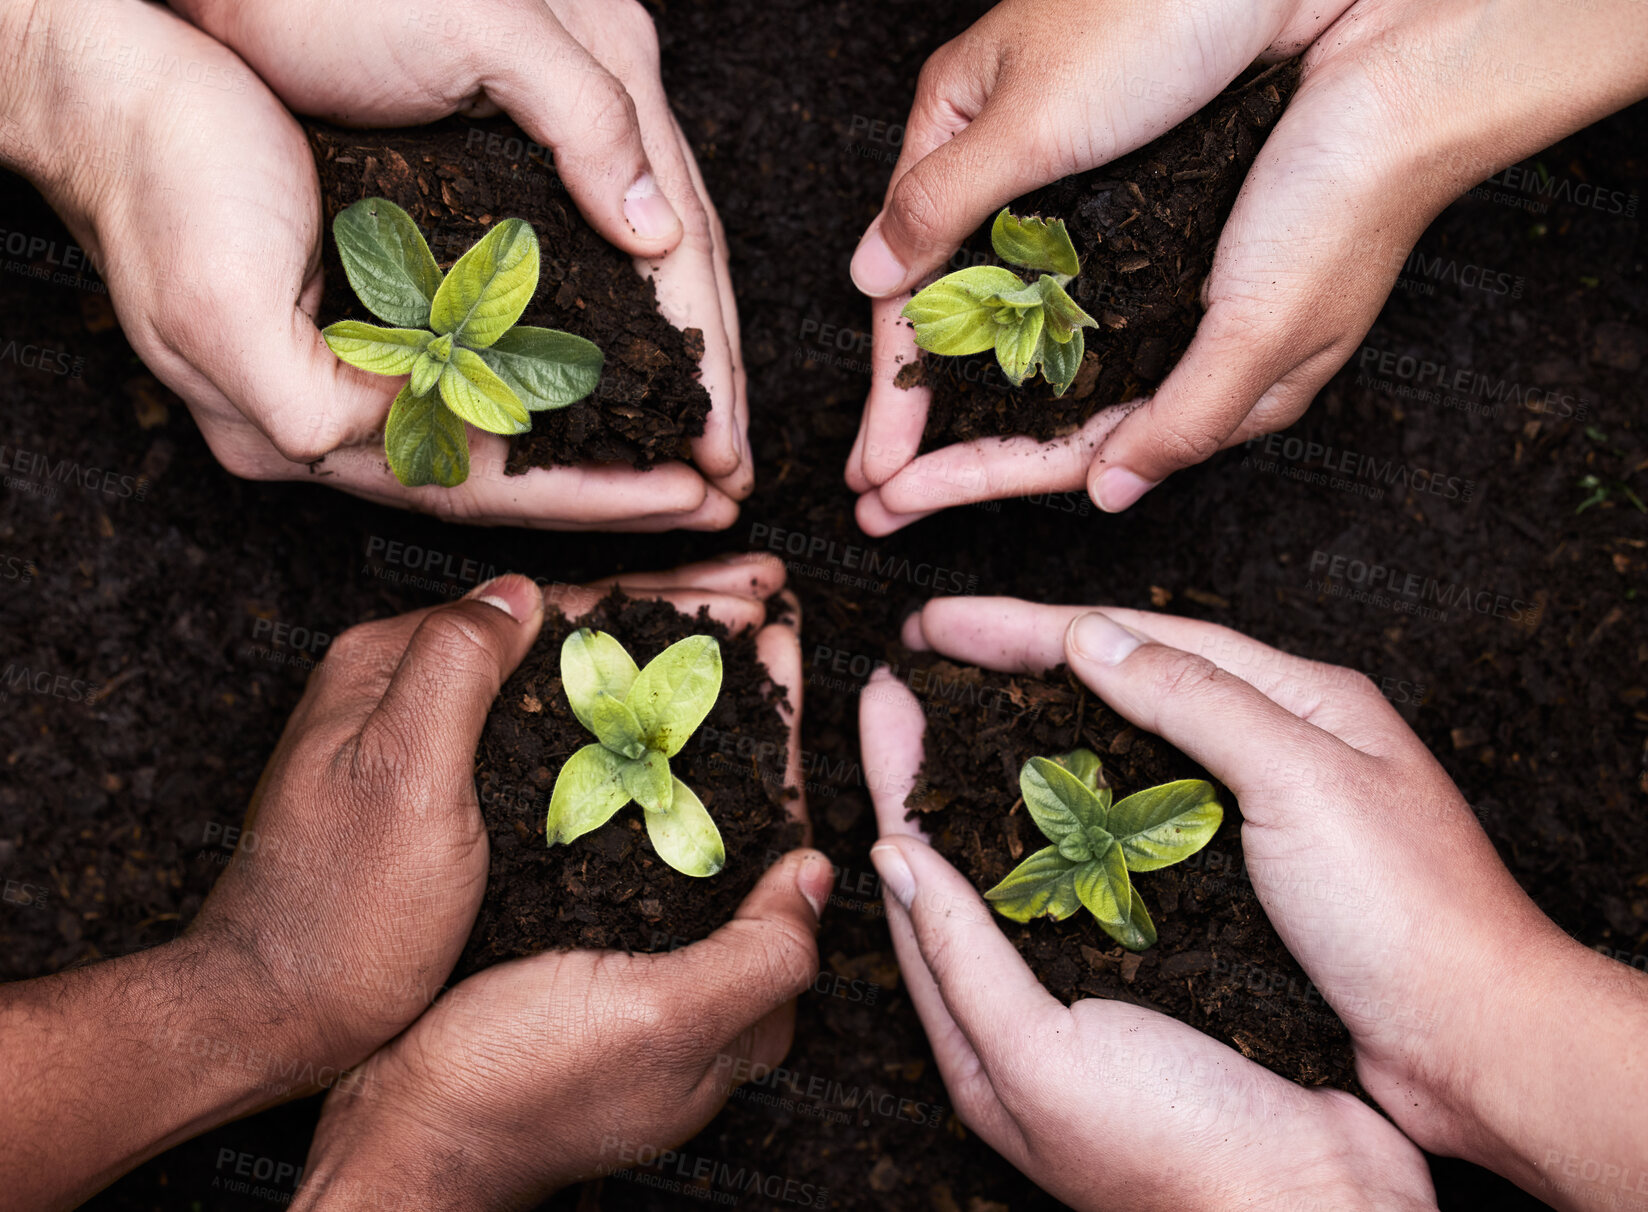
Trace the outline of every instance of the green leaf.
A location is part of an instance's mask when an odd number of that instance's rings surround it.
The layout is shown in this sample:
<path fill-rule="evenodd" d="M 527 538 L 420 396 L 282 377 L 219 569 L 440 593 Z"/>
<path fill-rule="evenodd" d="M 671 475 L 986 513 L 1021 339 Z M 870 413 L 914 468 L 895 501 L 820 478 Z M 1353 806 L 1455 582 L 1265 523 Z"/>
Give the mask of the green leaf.
<path fill-rule="evenodd" d="M 1057 343 L 1063 344 L 1079 334 L 1082 327 L 1096 327 L 1096 321 L 1083 310 L 1056 280 L 1045 274 L 1037 283 L 1042 292 L 1048 328 Z"/>
<path fill-rule="evenodd" d="M 562 767 L 553 789 L 546 825 L 546 834 L 550 845 L 572 841 L 605 823 L 631 799 L 623 784 L 620 770 L 624 760 L 600 744 L 590 744 L 578 750 Z"/>
<path fill-rule="evenodd" d="M 1030 758 L 1021 769 L 1020 790 L 1027 808 L 1038 827 L 1049 841 L 1057 845 L 1069 834 L 1086 832 L 1090 828 L 1106 829 L 1105 808 L 1099 797 L 1070 771 L 1052 760 L 1040 756 Z"/>
<path fill-rule="evenodd" d="M 371 373 L 388 376 L 408 374 L 424 349 L 433 338 L 433 334 L 422 329 L 384 328 L 358 321 L 339 321 L 322 330 L 322 335 L 332 352 L 342 361 Z"/>
<path fill-rule="evenodd" d="M 531 412 L 562 408 L 586 397 L 597 387 L 605 360 L 600 349 L 591 341 L 557 330 L 522 325 L 512 328 L 489 347 L 476 352 Z"/>
<path fill-rule="evenodd" d="M 691 636 L 669 646 L 640 671 L 625 700 L 638 717 L 646 745 L 673 758 L 708 714 L 718 697 L 722 681 L 722 661 L 718 642 L 712 636 Z"/>
<path fill-rule="evenodd" d="M 1053 390 L 1056 397 L 1062 396 L 1079 372 L 1085 351 L 1085 342 L 1080 329 L 1073 331 L 1068 341 L 1062 345 L 1052 338 L 1052 328 L 1044 329 L 1034 360 L 1041 373 Z"/>
<path fill-rule="evenodd" d="M 1060 855 L 1072 862 L 1080 864 L 1090 861 L 1093 856 L 1093 849 L 1085 832 L 1080 830 L 1068 833 L 1058 842 L 1056 847 Z M 1111 839 L 1108 834 L 1103 834 L 1103 841 L 1107 846 Z"/>
<path fill-rule="evenodd" d="M 410 216 L 393 203 L 381 198 L 365 198 L 339 213 L 332 228 L 350 287 L 370 311 L 393 327 L 409 329 L 429 327 L 432 304 L 442 283 L 442 275 L 425 240 Z"/>
<path fill-rule="evenodd" d="M 642 758 L 626 762 L 622 768 L 622 777 L 626 791 L 649 813 L 668 813 L 673 807 L 673 780 L 667 758 L 656 750 L 644 750 Z"/>
<path fill-rule="evenodd" d="M 496 225 L 455 263 L 435 294 L 430 315 L 431 326 L 439 334 L 452 334 L 474 350 L 492 345 L 516 323 L 535 292 L 539 279 L 540 255 L 537 235 L 525 220 L 511 218 Z"/>
<path fill-rule="evenodd" d="M 1128 921 L 1131 907 L 1131 883 L 1126 862 L 1119 845 L 1113 842 L 1090 862 L 1083 864 L 1076 870 L 1074 880 L 1076 892 L 1081 902 L 1102 925 L 1120 927 Z"/>
<path fill-rule="evenodd" d="M 410 384 L 402 388 L 393 401 L 385 428 L 385 453 L 391 469 L 400 483 L 408 487 L 436 484 L 450 488 L 466 481 L 470 467 L 468 437 L 462 421 L 447 408 L 435 392 L 415 396 Z"/>
<path fill-rule="evenodd" d="M 497 376 L 474 351 L 456 347 L 439 376 L 440 393 L 449 408 L 471 424 L 488 432 L 507 435 L 526 432 L 531 429 L 530 415 L 514 392 Z"/>
<path fill-rule="evenodd" d="M 1063 857 L 1056 846 L 1049 846 L 1030 855 L 984 895 L 997 912 L 1014 921 L 1024 922 L 1043 914 L 1064 921 L 1082 906 L 1074 886 L 1074 876 L 1080 866 Z"/>
<path fill-rule="evenodd" d="M 1020 386 L 1033 367 L 1044 327 L 1044 312 L 1040 307 L 1024 312 L 1018 323 L 1001 326 L 997 330 L 996 355 L 1005 376 L 1014 387 Z"/>
<path fill-rule="evenodd" d="M 991 237 L 995 252 L 1003 261 L 1031 269 L 1074 277 L 1080 272 L 1080 263 L 1063 221 L 1059 219 L 1045 220 L 1038 217 L 1017 218 L 1005 207 L 996 217 L 992 226 Z"/>
<path fill-rule="evenodd" d="M 1108 934 L 1129 949 L 1137 951 L 1145 950 L 1157 942 L 1156 928 L 1146 909 L 1136 886 L 1132 886 L 1129 919 L 1124 925 L 1116 926 L 1101 923 Z"/>
<path fill-rule="evenodd" d="M 427 349 L 415 359 L 410 371 L 411 378 L 408 385 L 415 395 L 422 396 L 430 394 L 440 378 L 446 363 L 431 356 Z"/>
<path fill-rule="evenodd" d="M 705 877 L 718 873 L 725 866 L 725 850 L 719 830 L 696 794 L 678 779 L 672 778 L 672 804 L 667 812 L 646 811 L 645 817 L 649 838 L 660 857 L 672 868 L 688 876 Z"/>
<path fill-rule="evenodd" d="M 947 275 L 916 294 L 900 313 L 914 323 L 916 343 L 923 349 L 944 356 L 967 356 L 992 348 L 996 342 L 997 325 L 994 318 L 999 307 L 987 301 L 994 296 L 1023 289 L 1026 284 L 1010 271 L 994 266 L 979 266 Z"/>
<path fill-rule="evenodd" d="M 632 710 L 622 701 L 609 694 L 600 694 L 591 713 L 591 729 L 602 745 L 630 760 L 640 759 L 648 751 L 642 739 L 640 726 Z"/>
<path fill-rule="evenodd" d="M 640 670 L 619 641 L 608 633 L 581 627 L 566 637 L 561 650 L 560 671 L 563 687 L 576 718 L 587 729 L 594 732 L 593 712 L 602 694 L 624 700 Z"/>
<path fill-rule="evenodd" d="M 1110 789 L 1102 783 L 1102 764 L 1100 758 L 1090 750 L 1083 748 L 1058 755 L 1051 759 L 1054 763 L 1068 771 L 1083 785 L 1100 797 L 1105 807 L 1109 804 Z"/>
<path fill-rule="evenodd" d="M 1010 307 L 1021 311 L 1041 306 L 1045 303 L 1045 288 L 1040 284 L 1044 281 L 1052 281 L 1044 275 L 1042 278 L 1019 289 L 1000 293 L 989 297 L 986 302 Z"/>
<path fill-rule="evenodd" d="M 1136 871 L 1151 871 L 1179 862 L 1208 844 L 1222 822 L 1222 809 L 1215 798 L 1211 784 L 1202 780 L 1182 780 L 1139 791 L 1115 803 L 1110 812 L 1110 827 L 1126 857 L 1127 868 Z"/>

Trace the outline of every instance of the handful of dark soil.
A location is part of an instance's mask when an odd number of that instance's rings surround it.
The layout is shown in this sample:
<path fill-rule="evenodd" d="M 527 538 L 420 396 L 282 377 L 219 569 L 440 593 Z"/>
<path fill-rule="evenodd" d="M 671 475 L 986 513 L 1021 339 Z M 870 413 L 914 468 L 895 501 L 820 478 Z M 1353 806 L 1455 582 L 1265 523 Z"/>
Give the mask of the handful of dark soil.
<path fill-rule="evenodd" d="M 1149 392 L 1167 375 L 1188 346 L 1202 315 L 1201 286 L 1211 268 L 1218 239 L 1248 170 L 1299 81 L 1296 59 L 1249 70 L 1203 109 L 1150 144 L 1091 171 L 1058 181 L 1009 204 L 1012 214 L 1063 218 L 1081 261 L 1081 273 L 1066 289 L 1099 326 L 1085 331 L 1086 353 L 1073 385 L 1059 398 L 1039 376 L 1015 390 L 1006 382 L 992 352 L 958 359 L 925 354 L 899 372 L 899 386 L 928 385 L 933 391 L 921 451 L 984 437 L 1026 435 L 1045 441 L 1074 431 L 1099 411 Z M 966 241 L 951 267 L 996 263 L 987 222 Z"/>
<path fill-rule="evenodd" d="M 769 674 L 757 658 L 753 631 L 733 635 L 702 611 L 694 619 L 656 600 L 632 600 L 615 590 L 586 615 L 572 620 L 551 609 L 538 641 L 503 688 L 487 721 L 476 759 L 476 786 L 491 845 L 490 873 L 483 903 L 453 980 L 497 962 L 550 949 L 603 948 L 636 951 L 666 950 L 706 936 L 727 921 L 775 856 L 800 844 L 803 828 L 787 816 L 784 776 L 789 729 L 776 709 L 783 693 L 768 686 Z M 724 680 L 719 700 L 693 737 L 671 761 L 672 772 L 696 792 L 718 826 L 726 849 L 726 866 L 716 877 L 696 878 L 677 873 L 657 856 L 648 838 L 639 806 L 630 804 L 603 826 L 566 845 L 548 846 L 545 835 L 546 813 L 557 773 L 574 751 L 595 740 L 573 714 L 560 681 L 560 652 L 567 634 L 586 626 L 610 632 L 642 666 L 673 642 L 699 633 L 720 640 Z"/>
<path fill-rule="evenodd" d="M 1230 791 L 1215 783 L 1226 816 L 1210 844 L 1178 865 L 1134 877 L 1159 932 L 1158 944 L 1142 953 L 1129 952 L 1113 941 L 1084 909 L 1061 923 L 1042 917 L 1021 925 L 998 915 L 997 922 L 1044 985 L 1066 1004 L 1088 996 L 1121 1000 L 1155 1009 L 1195 1027 L 1292 1080 L 1358 1091 L 1349 1033 L 1286 950 L 1260 906 L 1246 872 L 1240 839 L 1241 813 Z M 1156 736 L 1141 732 L 1104 705 L 1062 666 L 1043 679 L 1008 675 L 937 661 L 923 681 L 947 692 L 929 698 L 923 769 L 906 803 L 941 853 L 982 892 L 998 883 L 1022 858 L 1048 844 L 1019 799 L 1019 772 L 1027 759 L 1086 747 L 1098 755 L 1117 798 L 1166 781 L 1211 777 L 1192 760 Z"/>
<path fill-rule="evenodd" d="M 579 214 L 545 151 L 506 119 L 474 121 L 453 118 L 420 129 L 361 131 L 305 122 L 320 176 L 323 207 L 325 291 L 318 319 L 322 325 L 341 319 L 374 320 L 351 292 L 330 230 L 337 213 L 364 197 L 384 197 L 405 209 L 422 230 L 438 262 L 448 266 L 499 220 L 514 217 L 530 222 L 538 234 L 542 250 L 540 286 L 519 323 L 563 330 L 593 341 L 606 355 L 601 381 L 593 395 L 564 409 L 533 413 L 533 431 L 514 438 L 506 470 L 518 475 L 533 467 L 583 462 L 627 462 L 640 469 L 661 461 L 690 458 L 690 439 L 702 435 L 711 400 L 697 377 L 704 346 L 699 329 L 678 330 L 659 314 L 654 285 L 636 272 L 632 259 L 605 241 Z"/>

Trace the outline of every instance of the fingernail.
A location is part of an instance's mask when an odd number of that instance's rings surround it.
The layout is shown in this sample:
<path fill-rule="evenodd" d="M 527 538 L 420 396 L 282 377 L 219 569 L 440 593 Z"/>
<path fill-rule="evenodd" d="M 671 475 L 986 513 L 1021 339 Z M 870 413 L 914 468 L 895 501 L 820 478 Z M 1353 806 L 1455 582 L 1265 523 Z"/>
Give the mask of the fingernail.
<path fill-rule="evenodd" d="M 911 908 L 916 890 L 913 874 L 898 848 L 891 843 L 879 843 L 870 851 L 870 856 L 886 890 L 906 909 Z"/>
<path fill-rule="evenodd" d="M 871 297 L 881 297 L 892 293 L 901 285 L 907 273 L 905 266 L 895 257 L 884 239 L 878 224 L 869 231 L 855 252 L 851 262 L 850 273 L 855 286 L 864 294 Z"/>
<path fill-rule="evenodd" d="M 520 576 L 505 575 L 493 579 L 479 586 L 466 595 L 467 599 L 485 603 L 501 611 L 517 622 L 530 617 L 536 607 L 533 598 L 537 597 L 541 602 L 541 593 L 534 583 Z"/>
<path fill-rule="evenodd" d="M 1068 634 L 1070 645 L 1076 654 L 1099 664 L 1112 665 L 1120 663 L 1144 641 L 1143 637 L 1099 612 L 1091 612 L 1079 617 L 1071 624 Z"/>
<path fill-rule="evenodd" d="M 833 883 L 834 875 L 830 863 L 822 855 L 811 855 L 803 862 L 797 877 L 798 888 L 813 910 L 815 918 L 821 919 L 824 908 L 827 903 Z"/>
<path fill-rule="evenodd" d="M 1111 467 L 1101 473 L 1097 481 L 1097 503 L 1104 512 L 1115 513 L 1127 509 L 1161 481 L 1148 481 L 1125 467 Z"/>
<path fill-rule="evenodd" d="M 673 235 L 679 226 L 679 219 L 670 203 L 659 191 L 655 180 L 650 172 L 644 172 L 626 192 L 623 208 L 626 219 L 639 237 L 651 240 L 665 239 Z"/>

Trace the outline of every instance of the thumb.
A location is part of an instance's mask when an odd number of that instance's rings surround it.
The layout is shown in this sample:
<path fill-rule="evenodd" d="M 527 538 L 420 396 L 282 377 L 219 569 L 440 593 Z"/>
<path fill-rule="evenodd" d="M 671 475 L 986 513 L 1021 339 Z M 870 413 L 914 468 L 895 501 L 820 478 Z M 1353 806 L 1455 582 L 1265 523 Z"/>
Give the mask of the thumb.
<path fill-rule="evenodd" d="M 360 444 L 382 429 L 400 382 L 364 372 L 341 361 L 326 344 L 311 316 L 296 308 L 290 314 L 288 329 L 276 338 L 283 348 L 256 359 L 259 377 L 243 382 L 239 389 L 219 387 L 262 432 L 283 458 L 295 463 L 310 463 L 344 446 Z M 222 375 L 203 359 L 202 368 L 215 383 L 222 383 Z M 260 329 L 256 338 L 259 346 L 268 344 L 270 334 Z M 221 347 L 238 351 L 244 348 L 231 340 Z"/>
<path fill-rule="evenodd" d="M 678 244 L 683 234 L 682 220 L 660 190 L 643 146 L 636 106 L 625 86 L 568 33 L 544 3 L 508 6 L 515 25 L 506 39 L 487 38 L 484 53 L 477 47 L 480 81 L 489 98 L 509 113 L 532 138 L 554 149 L 556 168 L 584 216 L 608 241 L 635 257 L 660 257 Z"/>
<path fill-rule="evenodd" d="M 1026 148 L 1022 124 L 1008 116 L 1009 107 L 994 94 L 976 119 L 918 159 L 896 178 L 883 209 L 868 229 L 852 259 L 850 273 L 858 290 L 874 299 L 900 295 L 943 264 L 971 233 L 1011 200 L 1058 177 L 1063 170 L 1033 148 Z M 919 98 L 910 120 L 913 132 L 923 107 Z M 920 144 L 906 134 L 907 153 Z"/>
<path fill-rule="evenodd" d="M 511 573 L 479 586 L 462 600 L 430 611 L 415 630 L 379 703 L 362 725 L 360 747 L 367 754 L 386 754 L 409 769 L 402 776 L 403 786 L 439 787 L 450 781 L 465 783 L 472 778 L 474 753 L 489 711 L 505 678 L 515 669 L 536 638 L 543 618 L 543 599 L 536 583 Z"/>
<path fill-rule="evenodd" d="M 1203 766 L 1238 796 L 1260 791 L 1284 761 L 1305 769 L 1333 768 L 1342 762 L 1348 746 L 1279 705 L 1255 687 L 1204 657 L 1158 643 L 1096 610 L 1073 618 L 1065 632 L 1065 661 L 1080 680 L 1131 723 L 1170 742 Z"/>
<path fill-rule="evenodd" d="M 789 853 L 765 873 L 739 907 L 733 919 L 707 937 L 656 961 L 669 967 L 673 1004 L 679 1006 L 682 1021 L 696 1023 L 704 1037 L 719 1043 L 736 1038 L 802 993 L 818 976 L 818 956 L 815 937 L 833 879 L 830 861 L 817 850 L 799 849 Z"/>

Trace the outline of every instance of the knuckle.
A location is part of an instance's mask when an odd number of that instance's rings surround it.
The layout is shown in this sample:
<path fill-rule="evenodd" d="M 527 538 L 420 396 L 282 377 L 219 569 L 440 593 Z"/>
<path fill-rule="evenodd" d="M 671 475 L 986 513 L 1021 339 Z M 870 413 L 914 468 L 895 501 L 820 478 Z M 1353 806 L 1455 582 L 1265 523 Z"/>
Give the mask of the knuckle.
<path fill-rule="evenodd" d="M 941 245 L 945 228 L 942 198 L 922 165 L 918 165 L 905 175 L 894 190 L 887 211 L 887 221 L 891 222 L 905 241 L 919 251 L 925 253 Z"/>
<path fill-rule="evenodd" d="M 1219 450 L 1222 443 L 1222 436 L 1205 428 L 1188 426 L 1182 423 L 1165 423 L 1157 427 L 1155 437 L 1157 447 L 1166 458 L 1177 464 L 1186 465 L 1201 463 Z"/>
<path fill-rule="evenodd" d="M 1162 697 L 1188 696 L 1193 697 L 1202 695 L 1229 681 L 1232 677 L 1212 662 L 1198 655 L 1174 651 L 1158 673 Z"/>
<path fill-rule="evenodd" d="M 362 624 L 350 628 L 335 637 L 329 645 L 322 662 L 323 666 L 331 668 L 361 664 L 376 646 L 372 640 L 373 624 Z"/>
<path fill-rule="evenodd" d="M 442 668 L 461 674 L 491 670 L 496 668 L 491 633 L 470 611 L 454 606 L 436 610 L 422 621 L 412 644 L 440 663 Z"/>

